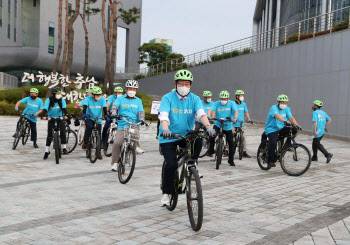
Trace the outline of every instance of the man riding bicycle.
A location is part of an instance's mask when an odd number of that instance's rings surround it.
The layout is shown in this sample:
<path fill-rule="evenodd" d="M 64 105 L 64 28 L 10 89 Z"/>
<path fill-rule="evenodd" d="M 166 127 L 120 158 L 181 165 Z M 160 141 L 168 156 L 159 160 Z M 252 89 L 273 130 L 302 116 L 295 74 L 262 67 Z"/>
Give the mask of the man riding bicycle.
<path fill-rule="evenodd" d="M 83 116 L 85 119 L 86 131 L 85 129 L 84 142 L 82 147 L 85 151 L 87 149 L 87 145 L 93 129 L 94 127 L 95 119 L 93 118 L 89 118 L 89 116 L 93 117 L 98 118 L 102 118 L 102 109 L 105 116 L 106 118 L 107 114 L 107 106 L 105 98 L 102 95 L 102 90 L 99 86 L 94 86 L 92 89 L 92 96 L 90 96 L 84 99 L 81 103 L 83 106 Z M 99 119 L 98 122 L 97 128 L 100 135 L 101 136 L 102 119 Z M 101 160 L 102 158 L 101 152 L 99 152 L 98 155 L 98 159 Z"/>
<path fill-rule="evenodd" d="M 289 99 L 287 95 L 282 94 L 277 97 L 277 104 L 273 105 L 270 110 L 267 119 L 265 129 L 265 133 L 269 140 L 268 159 L 268 163 L 269 167 L 274 167 L 276 166 L 274 161 L 278 137 L 278 136 L 283 137 L 287 137 L 290 133 L 290 128 L 286 126 L 291 126 L 292 123 L 297 128 L 292 128 L 292 134 L 295 135 L 298 129 L 301 129 L 294 117 L 292 115 L 291 110 L 288 106 Z M 289 136 L 287 140 L 287 145 L 291 145 L 291 139 Z"/>
<path fill-rule="evenodd" d="M 127 120 L 133 123 L 137 123 L 141 122 L 142 125 L 145 119 L 145 114 L 142 102 L 140 98 L 136 97 L 136 93 L 139 87 L 138 81 L 134 80 L 128 80 L 125 85 L 126 89 L 126 94 L 117 98 L 113 103 L 111 111 L 112 116 L 120 115 L 127 118 Z M 118 125 L 117 130 L 114 140 L 112 151 L 111 167 L 111 171 L 117 171 L 118 167 L 119 158 L 121 147 L 124 141 L 124 128 L 129 126 L 122 118 L 117 121 Z M 136 150 L 139 146 L 139 142 L 135 143 Z"/>
<path fill-rule="evenodd" d="M 233 126 L 232 123 L 236 123 L 238 116 L 238 110 L 235 103 L 231 100 L 229 100 L 230 95 L 229 92 L 224 90 L 219 94 L 220 100 L 214 103 L 208 113 L 211 117 L 219 119 L 223 118 L 225 119 L 229 117 L 230 119 L 233 118 L 232 120 L 224 122 L 223 131 L 226 135 L 226 139 L 229 145 L 229 155 L 228 162 L 231 166 L 235 166 L 234 159 L 234 154 L 236 146 L 233 138 L 233 134 L 232 130 Z M 210 147 L 208 152 L 208 156 L 214 153 L 215 137 L 210 138 Z M 219 121 L 215 121 L 214 129 L 218 135 L 219 131 L 220 133 L 220 128 L 221 124 Z"/>
<path fill-rule="evenodd" d="M 39 97 L 38 99 L 39 90 L 36 88 L 31 88 L 30 91 L 30 96 L 23 99 L 17 102 L 15 107 L 15 111 L 19 110 L 18 106 L 21 104 L 26 104 L 26 109 L 22 112 L 27 115 L 25 116 L 28 120 L 30 124 L 31 132 L 31 141 L 33 141 L 33 144 L 34 148 L 38 148 L 38 146 L 36 142 L 37 140 L 37 133 L 36 124 L 38 115 L 44 110 L 43 102 Z M 23 118 L 23 114 L 22 114 L 19 119 L 17 123 L 17 129 L 19 125 Z M 12 136 L 15 137 L 16 135 Z"/>
<path fill-rule="evenodd" d="M 212 97 L 212 93 L 209 91 L 205 91 L 203 92 L 203 96 L 202 105 L 204 110 L 206 114 L 208 114 L 208 110 L 210 109 L 214 102 L 213 103 L 211 99 Z M 201 128 L 206 128 L 198 121 L 196 121 L 196 130 L 200 129 Z"/>
<path fill-rule="evenodd" d="M 92 96 L 92 89 L 86 89 L 85 94 L 85 98 L 84 99 L 86 99 L 88 97 Z M 73 107 L 77 108 L 82 106 L 82 104 L 80 103 L 76 105 Z"/>
<path fill-rule="evenodd" d="M 174 76 L 176 90 L 167 94 L 162 97 L 159 113 L 159 119 L 161 124 L 158 138 L 165 161 L 164 172 L 162 183 L 162 194 L 161 205 L 170 205 L 170 200 L 169 195 L 173 195 L 175 193 L 174 182 L 175 173 L 177 166 L 176 150 L 178 145 L 181 147 L 185 147 L 186 142 L 182 139 L 168 139 L 174 134 L 186 135 L 193 129 L 195 122 L 195 117 L 205 126 L 209 135 L 213 136 L 215 133 L 209 122 L 206 114 L 203 108 L 200 98 L 194 94 L 190 92 L 193 80 L 193 76 L 191 72 L 187 70 L 179 70 Z M 194 145 L 194 153 L 192 158 L 197 161 L 202 147 L 202 141 L 198 139 Z M 193 162 L 189 164 L 194 164 Z"/>
<path fill-rule="evenodd" d="M 114 90 L 114 94 L 110 96 L 109 97 L 107 103 L 107 111 L 110 111 L 111 107 L 111 106 L 115 101 L 118 97 L 123 95 L 123 88 L 119 87 L 116 87 Z M 112 121 L 111 120 L 107 115 L 107 118 L 105 124 L 103 128 L 102 135 L 102 144 L 101 148 L 103 149 L 107 140 L 107 133 L 108 129 L 110 126 Z"/>
<path fill-rule="evenodd" d="M 48 114 L 48 117 L 63 117 L 63 111 L 65 115 L 64 119 L 68 119 L 70 115 L 69 116 L 66 106 L 66 101 L 62 97 L 61 92 L 62 92 L 61 88 L 57 87 L 52 87 L 51 92 L 52 96 L 46 99 L 44 107 L 42 120 L 47 120 L 46 114 Z M 47 159 L 50 152 L 50 147 L 53 137 L 52 131 L 55 126 L 55 121 L 48 121 L 48 132 L 46 142 L 46 148 L 45 153 L 43 159 Z M 65 121 L 58 121 L 58 126 L 60 130 L 60 134 L 62 149 L 63 154 L 67 154 L 68 152 L 66 148 L 66 136 Z"/>
<path fill-rule="evenodd" d="M 246 115 L 247 119 L 247 122 L 252 123 L 246 104 L 244 101 L 244 96 L 245 94 L 243 90 L 237 90 L 235 93 L 236 98 L 235 103 L 238 110 L 239 115 L 238 116 L 238 121 L 244 122 L 245 117 Z M 247 152 L 247 148 L 246 139 L 244 136 L 243 149 L 243 157 L 250 158 L 251 158 L 249 154 Z M 238 122 L 233 125 L 234 129 L 239 127 L 241 126 L 240 122 Z M 244 133 L 244 123 L 242 125 L 242 130 Z"/>

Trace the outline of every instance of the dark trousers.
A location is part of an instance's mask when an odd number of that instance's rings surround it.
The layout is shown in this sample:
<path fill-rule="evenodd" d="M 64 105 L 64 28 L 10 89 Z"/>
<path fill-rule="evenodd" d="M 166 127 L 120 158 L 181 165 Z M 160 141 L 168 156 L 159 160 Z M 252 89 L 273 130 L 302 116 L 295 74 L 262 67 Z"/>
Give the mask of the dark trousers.
<path fill-rule="evenodd" d="M 175 173 L 177 169 L 178 166 L 176 154 L 176 150 L 178 145 L 182 148 L 186 148 L 186 142 L 183 138 L 183 140 L 177 141 L 176 142 L 164 143 L 160 144 L 161 149 L 166 163 L 164 168 L 164 173 L 162 181 L 162 188 L 163 194 L 173 194 L 175 193 L 174 182 Z M 194 147 L 194 153 L 192 156 L 192 160 L 197 160 L 199 156 L 202 146 L 202 140 L 198 138 L 195 142 Z"/>
<path fill-rule="evenodd" d="M 102 135 L 102 142 L 106 142 L 107 140 L 107 133 L 110 126 L 112 122 L 112 120 L 106 120 L 105 124 L 103 128 Z"/>
<path fill-rule="evenodd" d="M 94 121 L 90 119 L 86 119 L 88 120 L 85 120 L 86 129 L 85 131 L 84 140 L 84 144 L 88 144 L 90 136 L 91 136 L 94 125 Z M 98 124 L 97 127 L 100 137 L 101 137 L 101 131 L 102 125 L 100 124 Z"/>
<path fill-rule="evenodd" d="M 48 121 L 48 133 L 46 141 L 46 146 L 50 146 L 53 138 L 53 132 L 52 132 L 55 127 L 55 122 L 53 121 Z M 60 131 L 60 134 L 61 144 L 66 144 L 66 133 L 65 122 L 63 121 L 58 121 L 58 127 Z"/>
<path fill-rule="evenodd" d="M 223 130 L 223 134 L 224 132 L 226 136 L 226 140 L 229 145 L 229 157 L 228 161 L 231 162 L 233 162 L 236 148 L 236 145 L 234 139 L 232 130 L 227 130 L 229 131 Z M 209 142 L 210 142 L 209 151 L 210 153 L 214 152 L 215 141 L 215 137 L 210 137 Z M 220 128 L 216 126 L 214 126 L 217 136 L 218 135 L 220 131 Z"/>
<path fill-rule="evenodd" d="M 319 149 L 322 153 L 323 153 L 325 157 L 327 157 L 329 153 L 328 152 L 321 143 L 321 141 L 323 137 L 324 136 L 317 138 L 313 138 L 312 147 L 313 153 L 313 157 L 317 157 L 317 153 Z"/>
<path fill-rule="evenodd" d="M 291 128 L 285 127 L 280 130 L 269 134 L 267 136 L 269 140 L 268 160 L 268 163 L 275 162 L 275 156 L 277 145 L 278 136 L 285 137 L 289 136 L 290 135 L 290 129 Z M 293 127 L 292 131 L 293 135 L 297 133 L 297 129 Z M 290 145 L 291 143 L 291 138 L 289 137 L 287 139 L 287 145 Z"/>
<path fill-rule="evenodd" d="M 36 142 L 37 140 L 37 134 L 36 123 L 31 121 L 28 118 L 29 124 L 30 122 L 31 134 L 31 141 Z M 24 116 L 22 115 L 21 115 L 17 123 L 17 129 L 19 126 L 19 124 L 22 120 Z"/>

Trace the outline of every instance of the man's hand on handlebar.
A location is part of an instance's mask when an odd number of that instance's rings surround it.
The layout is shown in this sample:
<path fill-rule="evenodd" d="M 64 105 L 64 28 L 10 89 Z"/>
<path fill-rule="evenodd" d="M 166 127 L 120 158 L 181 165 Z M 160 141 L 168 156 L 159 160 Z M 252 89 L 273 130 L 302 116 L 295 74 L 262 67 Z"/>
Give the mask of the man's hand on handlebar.
<path fill-rule="evenodd" d="M 302 131 L 303 130 L 301 126 L 297 125 L 295 126 L 298 130 Z"/>
<path fill-rule="evenodd" d="M 284 121 L 285 126 L 292 126 L 291 122 L 287 121 Z"/>
<path fill-rule="evenodd" d="M 253 126 L 253 121 L 250 119 L 248 119 L 247 123 L 251 123 Z"/>
<path fill-rule="evenodd" d="M 237 123 L 238 119 L 237 118 L 233 118 L 231 121 L 233 124 Z"/>
<path fill-rule="evenodd" d="M 210 137 L 214 137 L 216 133 L 215 129 L 214 128 L 210 126 L 211 127 L 208 127 L 206 128 L 207 132 Z"/>
<path fill-rule="evenodd" d="M 171 131 L 169 130 L 164 130 L 162 134 L 164 138 L 170 138 L 172 135 Z"/>

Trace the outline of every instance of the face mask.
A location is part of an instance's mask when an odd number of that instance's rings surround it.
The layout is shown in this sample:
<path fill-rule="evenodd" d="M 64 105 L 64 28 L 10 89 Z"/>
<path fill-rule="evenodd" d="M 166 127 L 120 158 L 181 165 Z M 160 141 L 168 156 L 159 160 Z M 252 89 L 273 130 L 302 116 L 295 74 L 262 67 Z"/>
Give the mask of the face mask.
<path fill-rule="evenodd" d="M 243 96 L 238 99 L 242 102 L 244 101 L 244 97 Z"/>
<path fill-rule="evenodd" d="M 95 97 L 94 99 L 97 101 L 99 101 L 101 97 Z"/>
<path fill-rule="evenodd" d="M 316 111 L 316 108 L 314 107 L 311 108 L 313 109 L 311 110 Z"/>
<path fill-rule="evenodd" d="M 37 97 L 38 96 L 30 96 L 32 100 L 35 100 Z"/>
<path fill-rule="evenodd" d="M 190 92 L 190 88 L 184 87 L 177 87 L 177 92 L 182 96 L 187 96 Z"/>
<path fill-rule="evenodd" d="M 229 102 L 227 101 L 225 101 L 221 100 L 221 104 L 224 105 L 225 105 Z"/>
<path fill-rule="evenodd" d="M 211 99 L 208 99 L 206 100 L 208 104 L 209 103 L 211 102 Z"/>
<path fill-rule="evenodd" d="M 284 104 L 280 104 L 279 107 L 282 111 L 283 110 L 288 106 Z"/>
<path fill-rule="evenodd" d="M 121 96 L 123 94 L 117 94 L 116 96 L 117 98 Z"/>
<path fill-rule="evenodd" d="M 57 95 L 55 96 L 57 100 L 61 99 L 62 97 L 62 95 Z"/>
<path fill-rule="evenodd" d="M 135 91 L 127 91 L 127 96 L 132 98 L 135 97 L 136 93 Z"/>

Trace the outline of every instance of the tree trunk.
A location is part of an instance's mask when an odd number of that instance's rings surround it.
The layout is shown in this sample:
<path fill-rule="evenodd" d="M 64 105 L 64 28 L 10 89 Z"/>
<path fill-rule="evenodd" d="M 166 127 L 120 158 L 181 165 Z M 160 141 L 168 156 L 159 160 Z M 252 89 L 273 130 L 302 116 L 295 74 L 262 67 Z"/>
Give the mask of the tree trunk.
<path fill-rule="evenodd" d="M 64 48 L 62 62 L 62 69 L 61 73 L 64 74 L 65 74 L 66 68 L 66 61 L 68 46 L 68 31 L 69 13 L 68 0 L 66 0 L 65 5 L 66 9 L 65 24 L 65 35 Z"/>
<path fill-rule="evenodd" d="M 116 59 L 117 41 L 117 2 L 114 3 L 113 12 L 114 10 L 113 19 L 113 30 L 112 43 L 112 47 L 111 62 L 109 74 L 110 74 L 110 79 L 109 84 L 110 90 L 114 88 L 114 80 L 116 65 Z"/>
<path fill-rule="evenodd" d="M 83 24 L 85 35 L 85 60 L 83 76 L 85 80 L 86 79 L 88 74 L 88 68 L 89 50 L 89 45 L 88 30 L 86 24 L 86 8 L 87 0 L 84 0 L 83 15 L 82 13 Z M 83 84 L 83 88 L 85 88 L 85 84 Z"/>
<path fill-rule="evenodd" d="M 57 50 L 55 62 L 54 61 L 53 73 L 56 73 L 58 66 L 60 58 L 60 57 L 62 50 L 62 16 L 63 0 L 59 0 L 59 6 L 58 23 L 58 48 Z"/>
<path fill-rule="evenodd" d="M 103 86 L 102 91 L 103 89 L 103 93 L 106 93 L 107 89 L 107 83 L 109 82 L 110 72 L 110 49 L 111 44 L 109 40 L 110 39 L 107 35 L 107 30 L 106 26 L 105 13 L 106 0 L 102 0 L 101 16 L 102 20 L 102 28 L 104 36 L 105 45 L 106 61 L 105 70 L 105 74 Z M 109 23 L 110 27 L 110 31 L 111 29 L 111 22 L 112 18 L 111 18 Z"/>

